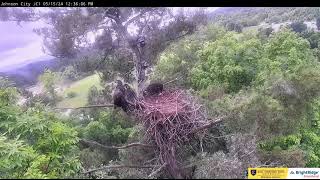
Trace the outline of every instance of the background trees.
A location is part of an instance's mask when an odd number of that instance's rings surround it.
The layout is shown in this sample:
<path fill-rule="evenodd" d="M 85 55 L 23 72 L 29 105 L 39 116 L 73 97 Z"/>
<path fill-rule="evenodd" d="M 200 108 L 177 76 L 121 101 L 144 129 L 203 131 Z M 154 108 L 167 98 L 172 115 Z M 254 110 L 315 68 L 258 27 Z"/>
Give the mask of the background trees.
<path fill-rule="evenodd" d="M 80 53 L 86 53 L 87 48 L 96 47 L 102 59 L 97 68 L 103 72 L 106 78 L 113 77 L 119 75 L 131 83 L 133 77 L 129 74 L 135 69 L 135 74 L 138 85 L 138 93 L 142 89 L 147 78 L 145 72 L 169 43 L 178 38 L 191 33 L 195 30 L 195 26 L 201 18 L 196 21 L 196 16 L 190 17 L 185 16 L 182 11 L 178 16 L 173 16 L 169 8 L 75 8 L 71 9 L 52 9 L 52 11 L 44 15 L 47 21 L 54 28 L 48 28 L 38 29 L 37 32 L 43 35 L 46 48 L 47 51 L 54 56 L 62 58 L 73 58 Z M 90 43 L 87 37 L 89 30 L 100 34 L 94 44 Z M 133 27 L 136 28 L 135 32 L 128 31 Z M 63 12 L 67 15 L 62 15 Z"/>
<path fill-rule="evenodd" d="M 0 170 L 2 177 L 9 178 L 48 178 L 71 177 L 77 174 L 82 168 L 77 156 L 77 132 L 72 128 L 63 123 L 52 114 L 44 112 L 42 108 L 33 108 L 23 111 L 11 101 L 9 97 L 13 95 L 6 89 L 0 89 L 1 94 L 0 99 L 1 104 L 0 109 L 0 131 L 1 135 L 0 139 L 1 149 L 0 151 L 2 155 L 0 159 L 1 165 Z"/>
<path fill-rule="evenodd" d="M 46 96 L 50 99 L 49 102 L 50 104 L 54 105 L 57 103 L 58 99 L 57 93 L 56 91 L 57 83 L 61 77 L 60 76 L 58 73 L 53 72 L 49 70 L 46 70 L 43 74 L 39 76 L 39 80 L 43 86 L 45 90 L 45 96 Z"/>

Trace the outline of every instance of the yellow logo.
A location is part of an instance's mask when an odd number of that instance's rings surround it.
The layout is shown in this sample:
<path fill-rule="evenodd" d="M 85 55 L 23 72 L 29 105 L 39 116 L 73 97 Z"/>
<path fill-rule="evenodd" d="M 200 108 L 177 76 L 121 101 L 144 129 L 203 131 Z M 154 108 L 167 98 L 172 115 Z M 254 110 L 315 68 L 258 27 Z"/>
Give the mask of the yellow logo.
<path fill-rule="evenodd" d="M 288 168 L 248 168 L 248 179 L 286 179 L 288 175 Z"/>

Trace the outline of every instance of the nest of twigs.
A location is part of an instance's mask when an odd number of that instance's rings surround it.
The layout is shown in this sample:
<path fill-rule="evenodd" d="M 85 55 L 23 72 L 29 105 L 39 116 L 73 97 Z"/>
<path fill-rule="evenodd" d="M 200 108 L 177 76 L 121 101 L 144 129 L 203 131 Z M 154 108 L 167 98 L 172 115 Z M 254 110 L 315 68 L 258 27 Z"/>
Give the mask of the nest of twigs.
<path fill-rule="evenodd" d="M 144 98 L 138 102 L 139 107 L 135 114 L 139 117 L 136 117 L 142 122 L 146 131 L 145 135 L 148 142 L 155 145 L 159 154 L 159 161 L 162 165 L 166 165 L 166 170 L 175 178 L 184 178 L 183 172 L 179 167 L 179 163 L 176 156 L 176 152 L 177 148 L 187 141 L 194 137 L 194 131 L 208 123 L 207 117 L 205 109 L 191 94 L 186 91 L 180 90 L 167 90 L 158 95 L 150 96 Z"/>

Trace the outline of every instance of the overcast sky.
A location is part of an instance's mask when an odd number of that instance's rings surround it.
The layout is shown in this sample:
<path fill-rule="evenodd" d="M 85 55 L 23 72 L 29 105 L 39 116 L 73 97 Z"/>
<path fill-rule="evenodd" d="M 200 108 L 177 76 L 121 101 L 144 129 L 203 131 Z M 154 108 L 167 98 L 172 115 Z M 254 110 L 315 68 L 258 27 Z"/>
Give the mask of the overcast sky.
<path fill-rule="evenodd" d="M 0 71 L 10 67 L 20 65 L 18 64 L 26 63 L 26 61 L 30 61 L 38 59 L 42 57 L 50 57 L 43 53 L 41 49 L 42 45 L 42 41 L 41 37 L 37 35 L 32 31 L 34 27 L 39 26 L 38 23 L 21 23 L 22 27 L 18 26 L 15 22 L 0 22 L 0 35 L 1 33 L 0 42 Z"/>
<path fill-rule="evenodd" d="M 0 22 L 0 35 L 1 33 L 0 40 L 0 72 L 12 67 L 21 65 L 29 62 L 33 62 L 41 60 L 51 58 L 42 52 L 42 38 L 32 32 L 33 28 L 41 26 L 42 23 L 38 22 L 34 23 L 21 23 L 22 27 L 17 25 L 16 22 Z M 213 11 L 217 9 L 217 7 L 208 8 L 208 11 Z M 197 8 L 185 8 L 192 11 Z"/>

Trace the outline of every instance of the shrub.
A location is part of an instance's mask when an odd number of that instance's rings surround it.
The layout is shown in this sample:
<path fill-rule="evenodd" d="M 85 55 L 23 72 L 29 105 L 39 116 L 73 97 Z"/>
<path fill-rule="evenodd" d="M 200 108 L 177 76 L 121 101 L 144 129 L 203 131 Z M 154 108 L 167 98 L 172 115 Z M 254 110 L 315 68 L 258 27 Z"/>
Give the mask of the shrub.
<path fill-rule="evenodd" d="M 241 169 L 242 163 L 237 159 L 227 155 L 220 151 L 212 155 L 208 155 L 204 154 L 204 155 L 199 154 L 197 157 L 196 168 L 193 177 L 197 179 L 212 179 L 210 178 L 219 179 L 226 179 L 224 178 L 231 179 L 237 179 L 244 178 L 244 172 L 242 168 Z"/>
<path fill-rule="evenodd" d="M 254 79 L 256 75 L 257 62 L 261 57 L 261 50 L 262 46 L 260 41 L 254 37 L 249 40 L 246 36 L 242 38 L 236 37 L 239 34 L 232 33 L 228 33 L 222 38 L 214 42 L 210 42 L 205 45 L 203 49 L 199 51 L 200 58 L 200 62 L 192 69 L 191 74 L 191 81 L 194 88 L 198 90 L 205 89 L 210 85 L 221 85 L 226 88 L 226 93 L 238 92 L 242 87 L 249 86 Z M 238 36 L 242 37 L 241 35 Z"/>
<path fill-rule="evenodd" d="M 301 33 L 307 29 L 307 25 L 303 23 L 305 22 L 302 21 L 297 21 L 299 22 L 294 22 L 290 24 L 290 28 L 294 31 L 298 33 Z"/>
<path fill-rule="evenodd" d="M 62 76 L 68 80 L 74 81 L 78 79 L 79 77 L 79 75 L 74 67 L 75 66 L 67 66 L 62 73 Z"/>
<path fill-rule="evenodd" d="M 78 95 L 74 92 L 68 92 L 67 95 L 68 98 L 73 98 L 77 96 Z"/>

